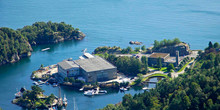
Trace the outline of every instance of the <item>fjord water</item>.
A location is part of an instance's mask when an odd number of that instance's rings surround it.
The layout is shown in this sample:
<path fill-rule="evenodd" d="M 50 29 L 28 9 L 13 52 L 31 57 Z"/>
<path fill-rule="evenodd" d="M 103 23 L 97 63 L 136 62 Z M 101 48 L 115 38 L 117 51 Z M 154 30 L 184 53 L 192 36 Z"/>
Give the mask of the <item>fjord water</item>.
<path fill-rule="evenodd" d="M 24 86 L 29 90 L 32 83 L 30 79 L 31 72 L 39 68 L 40 64 L 49 65 L 54 64 L 68 58 L 78 59 L 81 54 L 81 50 L 87 48 L 89 53 L 99 46 L 118 46 L 125 47 L 129 46 L 128 42 L 131 40 L 143 42 L 147 47 L 152 46 L 153 40 L 171 39 L 177 37 L 181 40 L 190 44 L 191 49 L 204 49 L 210 41 L 220 42 L 220 0 L 214 0 L 205 1 L 197 0 L 190 0 L 184 1 L 174 0 L 170 1 L 160 0 L 0 0 L 0 27 L 7 27 L 15 29 L 20 28 L 26 25 L 30 25 L 37 21 L 41 21 L 64 22 L 78 28 L 87 35 L 85 39 L 79 42 L 71 41 L 64 42 L 52 45 L 45 45 L 34 47 L 31 58 L 26 58 L 14 64 L 8 64 L 0 67 L 0 106 L 5 110 L 23 109 L 10 103 L 13 98 L 17 88 Z M 79 110 L 91 110 L 101 108 L 110 103 L 115 104 L 122 100 L 123 93 L 112 92 L 106 95 L 94 97 L 85 97 L 82 93 L 66 88 L 62 88 L 61 92 L 66 94 L 70 104 L 67 106 L 67 110 L 73 109 L 73 97 L 75 97 Z M 58 88 L 54 88 L 50 86 L 42 86 L 46 94 L 55 93 L 53 94 L 58 95 Z M 40 50 L 48 47 L 52 48 L 48 51 L 42 53 Z M 144 92 L 132 90 L 127 92 L 132 94 L 142 92 Z"/>

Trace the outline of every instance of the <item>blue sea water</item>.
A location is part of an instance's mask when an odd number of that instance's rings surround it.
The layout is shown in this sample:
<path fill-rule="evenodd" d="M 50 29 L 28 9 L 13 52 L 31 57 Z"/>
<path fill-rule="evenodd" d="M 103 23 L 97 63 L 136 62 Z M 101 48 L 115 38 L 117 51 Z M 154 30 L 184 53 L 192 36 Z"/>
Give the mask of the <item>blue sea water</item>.
<path fill-rule="evenodd" d="M 79 42 L 70 41 L 53 45 L 44 45 L 35 47 L 31 57 L 23 59 L 17 63 L 5 65 L 0 67 L 0 107 L 6 110 L 22 109 L 10 102 L 14 97 L 14 92 L 16 92 L 16 88 L 20 88 L 22 86 L 26 86 L 26 88 L 30 88 L 32 82 L 30 79 L 31 72 L 39 68 L 40 64 L 49 65 L 54 64 L 70 57 L 77 60 L 83 49 L 87 48 L 89 53 L 99 46 L 115 46 L 125 47 L 129 46 L 128 42 L 132 40 L 135 41 L 142 41 L 148 48 L 152 44 L 154 40 L 171 39 L 178 37 L 180 40 L 190 44 L 191 49 L 203 49 L 207 46 L 209 41 L 216 42 L 220 42 L 220 0 L 186 0 L 182 1 L 176 0 L 169 1 L 161 0 L 0 0 L 0 27 L 7 27 L 15 29 L 21 28 L 26 25 L 30 25 L 38 21 L 64 22 L 78 28 L 87 35 L 85 39 Z M 85 97 L 80 93 L 62 87 L 62 92 L 66 94 L 72 104 L 72 97 L 76 98 L 77 105 L 80 110 L 96 109 L 104 107 L 107 104 L 111 103 L 115 104 L 122 100 L 123 93 L 113 93 L 103 96 L 95 97 L 91 98 Z M 58 94 L 58 89 L 48 86 L 42 86 L 46 94 L 55 93 L 53 94 Z M 46 52 L 41 52 L 40 49 L 45 48 L 49 47 L 52 49 Z M 128 92 L 132 94 L 142 92 L 132 90 L 133 91 Z M 73 105 L 68 105 L 67 110 L 72 109 Z"/>

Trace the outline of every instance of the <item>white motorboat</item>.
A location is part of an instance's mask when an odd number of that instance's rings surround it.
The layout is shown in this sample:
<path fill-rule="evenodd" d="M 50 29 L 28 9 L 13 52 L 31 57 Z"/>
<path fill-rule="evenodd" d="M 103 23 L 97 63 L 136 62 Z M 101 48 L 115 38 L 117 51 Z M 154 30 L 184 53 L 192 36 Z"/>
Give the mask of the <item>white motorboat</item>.
<path fill-rule="evenodd" d="M 120 90 L 123 91 L 127 91 L 127 88 L 121 87 Z"/>
<path fill-rule="evenodd" d="M 146 87 L 141 88 L 144 90 L 148 90 L 150 88 Z"/>
<path fill-rule="evenodd" d="M 95 92 L 94 90 L 87 90 L 89 91 L 85 91 L 84 94 L 86 96 L 92 96 L 96 93 Z"/>
<path fill-rule="evenodd" d="M 44 83 L 43 81 L 39 80 L 38 83 L 40 85 Z"/>
<path fill-rule="evenodd" d="M 79 91 L 83 91 L 85 89 L 83 87 L 79 89 Z"/>
<path fill-rule="evenodd" d="M 39 85 L 39 83 L 35 81 L 32 83 L 35 85 Z"/>
<path fill-rule="evenodd" d="M 15 94 L 15 98 L 17 98 L 21 97 L 21 92 L 20 91 L 16 93 Z"/>
<path fill-rule="evenodd" d="M 53 87 L 57 87 L 58 85 L 59 84 L 53 83 Z"/>
<path fill-rule="evenodd" d="M 46 49 L 42 49 L 41 51 L 45 51 L 51 49 L 49 48 L 44 48 Z"/>
<path fill-rule="evenodd" d="M 98 94 L 106 94 L 108 92 L 105 90 L 100 90 L 99 89 Z"/>

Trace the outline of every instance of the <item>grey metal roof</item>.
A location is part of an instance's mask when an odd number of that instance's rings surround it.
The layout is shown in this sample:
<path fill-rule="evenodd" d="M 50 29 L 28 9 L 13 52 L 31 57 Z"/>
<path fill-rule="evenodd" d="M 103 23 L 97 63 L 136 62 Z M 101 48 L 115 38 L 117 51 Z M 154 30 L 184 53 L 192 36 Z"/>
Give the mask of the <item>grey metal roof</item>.
<path fill-rule="evenodd" d="M 163 58 L 169 55 L 169 53 L 153 53 L 148 57 L 151 58 L 160 58 L 158 57 Z"/>
<path fill-rule="evenodd" d="M 107 61 L 100 57 L 96 56 L 94 58 L 84 59 L 75 60 L 74 62 L 80 66 L 81 68 L 87 72 L 89 72 L 103 70 L 116 68 L 116 67 Z"/>
<path fill-rule="evenodd" d="M 58 65 L 62 67 L 62 68 L 66 70 L 69 69 L 70 69 L 74 67 L 80 67 L 72 61 L 69 61 L 65 60 L 63 61 L 58 63 Z"/>

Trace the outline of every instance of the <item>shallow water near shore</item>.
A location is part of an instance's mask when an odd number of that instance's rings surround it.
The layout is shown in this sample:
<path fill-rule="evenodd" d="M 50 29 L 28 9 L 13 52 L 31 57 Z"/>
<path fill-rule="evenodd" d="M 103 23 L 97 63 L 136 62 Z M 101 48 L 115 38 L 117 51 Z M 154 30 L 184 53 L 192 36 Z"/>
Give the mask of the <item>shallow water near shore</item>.
<path fill-rule="evenodd" d="M 37 47 L 33 47 L 34 51 L 30 58 L 25 58 L 18 62 L 17 63 L 0 66 L 0 107 L 6 110 L 22 109 L 21 107 L 11 104 L 16 89 L 25 86 L 28 90 L 32 84 L 30 78 L 31 72 L 39 68 L 41 64 L 47 65 L 51 65 L 71 57 L 75 60 L 83 53 L 80 51 L 86 48 L 91 53 L 98 46 L 115 46 L 125 47 L 130 46 L 128 41 L 140 41 L 149 48 L 154 40 L 171 39 L 177 37 L 181 40 L 190 44 L 191 49 L 203 49 L 207 46 L 209 41 L 220 42 L 220 0 L 205 1 L 197 0 L 184 1 L 172 0 L 174 1 L 154 0 L 55 0 L 0 0 L 0 27 L 7 27 L 15 29 L 20 28 L 26 25 L 30 25 L 37 21 L 46 21 L 59 22 L 63 21 L 73 26 L 78 28 L 87 35 L 86 38 L 79 42 L 69 41 L 51 45 L 42 45 Z M 124 94 L 119 92 L 114 92 L 104 95 L 92 97 L 87 97 L 83 96 L 83 93 L 66 88 L 62 88 L 61 91 L 63 95 L 65 93 L 69 103 L 67 107 L 67 110 L 73 109 L 73 98 L 74 96 L 79 110 L 92 110 L 102 108 L 108 104 L 114 104 L 120 102 Z M 58 96 L 58 88 L 53 88 L 52 86 L 44 85 L 42 87 L 48 96 L 51 92 Z M 131 91 L 124 92 L 132 94 L 143 92 L 144 91 L 136 91 L 132 89 Z M 51 49 L 42 53 L 40 50 L 49 46 Z M 131 47 L 140 47 L 134 45 Z"/>

